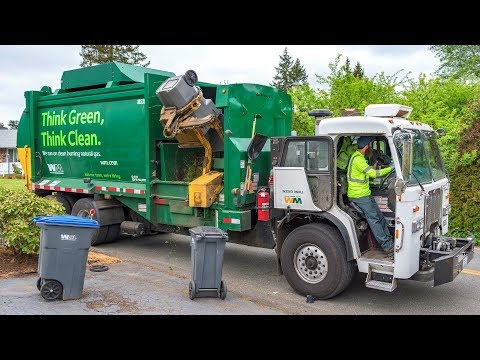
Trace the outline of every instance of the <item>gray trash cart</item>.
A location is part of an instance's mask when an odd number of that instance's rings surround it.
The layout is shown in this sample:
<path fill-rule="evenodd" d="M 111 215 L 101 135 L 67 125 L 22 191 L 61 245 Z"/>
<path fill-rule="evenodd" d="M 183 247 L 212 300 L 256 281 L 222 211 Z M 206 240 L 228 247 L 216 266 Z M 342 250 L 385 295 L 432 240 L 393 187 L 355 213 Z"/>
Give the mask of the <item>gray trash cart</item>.
<path fill-rule="evenodd" d="M 39 277 L 37 281 L 37 287 L 45 300 L 64 299 L 62 300 L 77 299 L 82 296 L 87 259 L 92 237 L 99 227 L 98 221 L 69 215 L 61 215 L 59 216 L 48 216 L 38 217 L 33 219 L 35 225 L 41 227 L 40 244 L 40 252 L 38 262 L 38 269 Z"/>
<path fill-rule="evenodd" d="M 227 291 L 226 283 L 222 279 L 223 257 L 224 253 L 225 243 L 228 239 L 228 234 L 216 227 L 204 226 L 200 226 L 189 230 L 191 237 L 192 280 L 189 285 L 189 296 L 192 300 L 196 297 L 220 297 L 223 301 L 226 297 Z"/>

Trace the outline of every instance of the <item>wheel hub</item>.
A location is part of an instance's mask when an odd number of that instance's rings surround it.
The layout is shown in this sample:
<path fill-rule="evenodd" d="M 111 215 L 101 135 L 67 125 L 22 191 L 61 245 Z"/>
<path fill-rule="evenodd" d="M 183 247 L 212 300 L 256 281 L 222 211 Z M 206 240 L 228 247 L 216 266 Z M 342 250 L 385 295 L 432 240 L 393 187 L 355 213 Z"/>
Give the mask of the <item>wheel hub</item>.
<path fill-rule="evenodd" d="M 321 282 L 326 277 L 328 270 L 328 261 L 324 252 L 316 245 L 308 243 L 309 244 L 304 244 L 298 247 L 294 255 L 294 266 L 297 273 L 303 280 L 309 283 L 314 284 Z"/>

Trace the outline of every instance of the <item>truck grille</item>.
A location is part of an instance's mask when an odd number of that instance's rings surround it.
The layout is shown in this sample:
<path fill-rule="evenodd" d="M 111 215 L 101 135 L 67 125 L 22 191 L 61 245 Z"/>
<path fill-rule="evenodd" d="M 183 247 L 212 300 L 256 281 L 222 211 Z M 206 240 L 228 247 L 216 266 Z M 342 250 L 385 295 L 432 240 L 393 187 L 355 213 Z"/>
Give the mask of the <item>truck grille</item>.
<path fill-rule="evenodd" d="M 431 225 L 436 222 L 439 222 L 441 213 L 442 199 L 442 193 L 441 189 L 436 189 L 429 192 L 425 200 L 425 231 L 429 231 Z"/>

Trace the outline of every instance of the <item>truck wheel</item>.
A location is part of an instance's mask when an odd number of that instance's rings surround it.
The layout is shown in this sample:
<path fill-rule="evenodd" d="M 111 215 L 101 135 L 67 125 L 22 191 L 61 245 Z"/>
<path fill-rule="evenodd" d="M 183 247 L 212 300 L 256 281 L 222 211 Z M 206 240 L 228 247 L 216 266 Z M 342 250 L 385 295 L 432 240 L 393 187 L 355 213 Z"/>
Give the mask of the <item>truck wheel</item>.
<path fill-rule="evenodd" d="M 116 225 L 106 225 L 102 226 L 93 234 L 91 244 L 93 246 L 108 242 L 111 242 L 115 240 L 119 233 L 119 225 L 115 224 Z M 98 213 L 94 205 L 94 200 L 90 198 L 82 198 L 77 200 L 72 209 L 71 215 L 87 218 L 90 218 L 90 212 L 92 209 L 96 211 L 95 212 L 91 219 L 98 221 Z"/>
<path fill-rule="evenodd" d="M 67 214 L 71 214 L 72 208 L 69 202 L 66 198 L 66 197 L 61 194 L 57 194 L 59 193 L 55 194 L 57 195 L 49 194 L 43 197 L 46 199 L 53 200 L 53 199 L 57 201 L 62 204 Z"/>
<path fill-rule="evenodd" d="M 72 210 L 72 206 L 70 202 L 65 195 L 58 193 L 55 196 L 56 200 L 61 203 L 64 207 L 67 214 L 71 214 Z"/>
<path fill-rule="evenodd" d="M 72 210 L 75 203 L 78 199 L 76 196 L 70 193 L 62 193 L 62 195 L 66 198 L 69 203 Z"/>
<path fill-rule="evenodd" d="M 296 228 L 287 236 L 281 250 L 281 263 L 284 274 L 291 287 L 303 296 L 312 295 L 318 299 L 327 299 L 335 296 L 347 288 L 353 278 L 355 270 L 355 261 L 347 261 L 346 252 L 343 240 L 335 228 L 325 224 L 313 223 Z"/>

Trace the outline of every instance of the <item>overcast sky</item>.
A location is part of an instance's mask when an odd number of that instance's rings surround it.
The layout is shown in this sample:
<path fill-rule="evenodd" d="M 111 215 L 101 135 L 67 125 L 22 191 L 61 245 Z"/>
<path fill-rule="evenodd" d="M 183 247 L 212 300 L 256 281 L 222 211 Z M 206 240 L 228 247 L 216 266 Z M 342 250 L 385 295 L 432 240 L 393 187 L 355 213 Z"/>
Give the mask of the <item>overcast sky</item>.
<path fill-rule="evenodd" d="M 415 45 L 409 46 L 365 45 L 343 46 L 324 45 L 227 45 L 216 45 L 212 46 L 188 45 L 147 45 L 139 47 L 147 56 L 150 63 L 149 67 L 181 74 L 190 68 L 197 72 L 200 81 L 215 83 L 231 83 L 245 82 L 268 84 L 272 81 L 279 58 L 286 46 L 293 59 L 299 58 L 309 77 L 309 83 L 317 88 L 315 74 L 328 75 L 328 63 L 334 60 L 335 56 L 339 53 L 350 59 L 352 66 L 358 61 L 363 65 L 367 76 L 384 70 L 387 75 L 402 69 L 409 71 L 416 77 L 421 73 L 432 74 L 440 63 L 427 46 Z M 78 68 L 81 61 L 80 53 L 80 45 L 45 46 L 41 45 L 25 46 L 6 46 L 0 46 L 0 121 L 6 125 L 9 120 L 18 120 L 25 106 L 24 91 L 31 90 L 38 90 L 46 84 L 54 90 L 59 88 L 63 71 Z"/>

